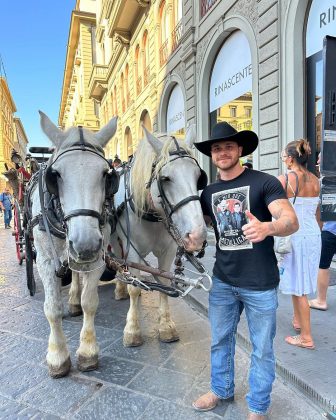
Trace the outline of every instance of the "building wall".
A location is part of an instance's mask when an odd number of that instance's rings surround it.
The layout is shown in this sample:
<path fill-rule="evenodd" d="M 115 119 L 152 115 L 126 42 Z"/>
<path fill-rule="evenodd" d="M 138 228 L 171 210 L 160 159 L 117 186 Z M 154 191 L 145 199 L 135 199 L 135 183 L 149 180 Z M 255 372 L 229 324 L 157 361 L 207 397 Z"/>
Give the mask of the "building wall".
<path fill-rule="evenodd" d="M 208 139 L 211 129 L 209 110 L 209 88 L 212 71 L 218 53 L 227 39 L 237 30 L 241 30 L 247 38 L 251 54 L 252 68 L 252 128 L 259 134 L 260 144 L 253 156 L 254 167 L 277 176 L 283 169 L 279 154 L 281 150 L 289 141 L 306 135 L 305 74 L 305 29 L 307 13 L 311 0 L 218 0 L 210 3 L 204 0 L 165 0 L 165 9 L 170 27 L 167 38 L 167 60 L 162 66 L 163 46 L 162 35 L 165 21 L 161 18 L 162 0 L 139 0 L 131 2 L 96 0 L 96 30 L 95 34 L 97 63 L 92 68 L 87 96 L 96 101 L 100 125 L 105 124 L 114 114 L 119 116 L 117 133 L 114 139 L 107 147 L 109 158 L 119 153 L 122 159 L 127 159 L 130 149 L 135 148 L 142 135 L 141 125 L 143 118 L 155 132 L 168 130 L 166 116 L 170 94 L 177 83 L 182 91 L 185 128 L 192 123 L 196 123 L 199 140 Z M 198 154 L 199 159 L 204 168 L 210 171 L 210 163 L 208 157 Z M 178 27 L 182 28 L 176 45 L 174 35 Z M 147 31 L 148 54 L 144 48 L 144 35 Z M 202 6 L 213 4 L 203 17 Z M 176 9 L 182 5 L 181 23 Z M 144 87 L 145 66 L 147 70 L 148 82 Z M 142 64 L 143 55 L 147 55 L 146 64 Z M 126 68 L 128 66 L 128 78 L 126 83 Z M 136 56 L 138 45 L 140 58 Z M 136 9 L 136 16 L 131 15 Z"/>
<path fill-rule="evenodd" d="M 27 153 L 27 146 L 28 142 L 29 142 L 22 123 L 20 119 L 20 118 L 15 117 L 14 120 L 14 140 L 15 138 L 14 147 L 15 149 L 19 154 L 24 161 L 24 159 Z"/>
<path fill-rule="evenodd" d="M 14 147 L 15 142 L 14 129 L 14 115 L 13 115 L 16 111 L 16 107 L 8 87 L 7 82 L 4 77 L 0 77 L 0 188 L 1 192 L 7 185 L 7 182 L 5 177 L 1 174 L 5 169 L 5 164 L 7 164 L 9 168 L 13 167 L 13 164 L 10 159 L 11 155 L 11 152 Z"/>

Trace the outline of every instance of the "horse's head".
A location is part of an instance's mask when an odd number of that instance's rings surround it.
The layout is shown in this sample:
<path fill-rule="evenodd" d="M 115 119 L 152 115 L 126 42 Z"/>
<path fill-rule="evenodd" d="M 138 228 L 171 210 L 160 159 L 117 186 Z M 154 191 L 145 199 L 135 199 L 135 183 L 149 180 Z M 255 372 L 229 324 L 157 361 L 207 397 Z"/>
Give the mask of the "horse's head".
<path fill-rule="evenodd" d="M 64 132 L 56 127 L 44 113 L 40 112 L 41 118 L 41 126 L 44 132 L 55 146 L 55 150 L 50 160 L 45 179 L 48 190 L 58 196 L 61 204 L 67 229 L 67 236 L 70 258 L 77 263 L 90 263 L 95 261 L 99 258 L 103 243 L 102 233 L 104 222 L 105 199 L 109 192 L 110 173 L 111 167 L 105 158 L 103 149 L 115 133 L 117 125 L 117 117 L 113 118 L 110 122 L 97 133 L 78 127 L 73 127 Z"/>
<path fill-rule="evenodd" d="M 193 126 L 187 132 L 185 141 L 179 141 L 173 137 L 167 136 L 160 140 L 150 133 L 144 127 L 145 139 L 154 152 L 155 159 L 153 163 L 153 168 L 150 183 L 150 199 L 155 210 L 165 219 L 168 224 L 172 224 L 174 228 L 183 241 L 185 248 L 189 251 L 193 251 L 201 249 L 206 237 L 206 228 L 199 199 L 198 190 L 204 188 L 206 181 L 206 175 L 193 156 L 191 150 L 192 145 L 195 140 L 195 130 Z"/>

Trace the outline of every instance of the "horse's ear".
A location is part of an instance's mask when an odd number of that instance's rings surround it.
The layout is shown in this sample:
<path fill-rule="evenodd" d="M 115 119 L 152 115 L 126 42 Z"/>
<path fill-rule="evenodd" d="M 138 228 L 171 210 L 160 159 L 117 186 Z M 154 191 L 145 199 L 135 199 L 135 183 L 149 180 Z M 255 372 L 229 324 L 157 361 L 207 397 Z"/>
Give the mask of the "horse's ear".
<path fill-rule="evenodd" d="M 148 141 L 154 150 L 157 156 L 158 154 L 158 157 L 161 153 L 163 146 L 163 144 L 153 135 L 148 131 L 144 125 L 142 125 L 142 126 L 146 141 Z"/>
<path fill-rule="evenodd" d="M 187 130 L 186 136 L 185 137 L 185 141 L 188 147 L 191 148 L 193 145 L 196 139 L 196 124 L 191 124 Z"/>
<path fill-rule="evenodd" d="M 64 135 L 63 131 L 58 128 L 49 118 L 46 114 L 39 110 L 41 127 L 43 131 L 54 145 L 57 147 L 59 146 L 63 139 L 63 135 Z"/>
<path fill-rule="evenodd" d="M 102 129 L 95 134 L 95 138 L 99 141 L 102 147 L 105 147 L 106 145 L 109 141 L 114 135 L 116 131 L 117 127 L 117 121 L 118 117 L 117 116 L 113 118 L 102 128 Z"/>

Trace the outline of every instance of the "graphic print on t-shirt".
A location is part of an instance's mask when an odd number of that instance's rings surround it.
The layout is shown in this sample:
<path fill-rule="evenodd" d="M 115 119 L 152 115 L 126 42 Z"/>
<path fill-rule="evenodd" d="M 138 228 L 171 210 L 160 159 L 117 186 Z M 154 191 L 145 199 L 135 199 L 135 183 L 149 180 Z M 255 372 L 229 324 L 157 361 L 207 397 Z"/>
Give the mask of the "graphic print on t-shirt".
<path fill-rule="evenodd" d="M 250 210 L 249 195 L 249 186 L 243 186 L 235 189 L 220 191 L 212 195 L 212 210 L 217 223 L 217 229 L 219 237 L 218 245 L 221 250 L 232 250 L 249 249 L 253 248 L 253 244 L 243 235 L 242 226 L 249 222 L 245 213 L 246 210 Z"/>

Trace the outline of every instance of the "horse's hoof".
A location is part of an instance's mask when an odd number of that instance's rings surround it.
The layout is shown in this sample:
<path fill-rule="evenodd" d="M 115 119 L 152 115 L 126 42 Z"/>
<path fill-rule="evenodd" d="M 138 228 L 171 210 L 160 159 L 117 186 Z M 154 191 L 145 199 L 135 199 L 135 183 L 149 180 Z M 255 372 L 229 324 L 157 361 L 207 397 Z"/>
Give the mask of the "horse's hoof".
<path fill-rule="evenodd" d="M 57 367 L 57 368 L 50 365 L 48 365 L 49 373 L 50 377 L 56 379 L 66 376 L 69 372 L 71 368 L 71 362 L 70 355 L 63 364 L 59 367 Z"/>
<path fill-rule="evenodd" d="M 136 334 L 124 333 L 123 340 L 123 345 L 126 347 L 134 347 L 141 346 L 143 343 L 142 337 L 141 337 L 140 333 Z"/>
<path fill-rule="evenodd" d="M 169 329 L 167 330 L 159 330 L 159 340 L 162 342 L 166 343 L 175 342 L 179 340 L 179 336 L 177 332 Z"/>
<path fill-rule="evenodd" d="M 83 313 L 81 305 L 75 304 L 69 304 L 69 309 L 68 309 L 70 317 L 76 317 L 82 315 Z"/>
<path fill-rule="evenodd" d="M 85 372 L 95 370 L 98 368 L 98 355 L 89 358 L 79 355 L 78 358 L 77 363 L 77 367 L 79 371 Z"/>

